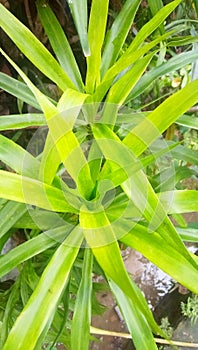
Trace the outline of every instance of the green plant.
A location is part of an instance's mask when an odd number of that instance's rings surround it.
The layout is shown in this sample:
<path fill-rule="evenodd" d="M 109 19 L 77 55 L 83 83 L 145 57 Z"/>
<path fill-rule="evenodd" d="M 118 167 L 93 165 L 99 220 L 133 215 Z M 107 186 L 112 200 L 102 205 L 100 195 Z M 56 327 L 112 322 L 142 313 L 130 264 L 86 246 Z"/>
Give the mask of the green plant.
<path fill-rule="evenodd" d="M 171 339 L 173 334 L 173 328 L 170 323 L 168 319 L 168 317 L 163 317 L 161 320 L 160 328 L 161 326 L 161 328 L 165 333 L 167 337 L 167 338 Z M 165 349 L 164 348 L 163 344 L 162 347 L 160 344 L 159 349 L 161 350 Z"/>
<path fill-rule="evenodd" d="M 161 324 L 160 326 L 165 333 L 166 333 L 167 337 L 171 338 L 173 333 L 173 328 L 172 328 L 168 319 L 168 317 L 165 317 L 161 319 Z"/>
<path fill-rule="evenodd" d="M 118 244 L 123 243 L 139 251 L 178 281 L 194 292 L 198 293 L 198 261 L 196 256 L 187 251 L 179 234 L 169 219 L 169 214 L 197 211 L 197 191 L 177 191 L 174 183 L 170 191 L 169 183 L 162 191 L 152 186 L 143 168 L 173 155 L 177 148 L 180 157 L 184 155 L 194 164 L 198 161 L 194 153 L 182 146 L 165 144 L 160 135 L 187 110 L 198 101 L 198 80 L 193 81 L 165 101 L 148 115 L 133 113 L 123 105 L 139 80 L 142 93 L 152 77 L 142 83 L 140 79 L 154 56 L 160 54 L 173 32 L 164 32 L 163 22 L 181 1 L 176 0 L 161 8 L 157 13 L 139 32 L 123 54 L 120 53 L 141 0 L 127 0 L 107 33 L 108 0 L 93 0 L 87 25 L 87 0 L 74 1 L 69 4 L 87 63 L 86 77 L 84 83 L 71 49 L 61 27 L 46 1 L 38 0 L 37 6 L 40 17 L 57 59 L 53 57 L 31 32 L 0 4 L 0 25 L 28 59 L 48 78 L 58 86 L 61 98 L 57 101 L 52 100 L 36 87 L 25 74 L 1 48 L 2 53 L 23 79 L 24 83 L 0 73 L 0 86 L 25 102 L 37 108 L 37 113 L 0 117 L 1 130 L 22 129 L 28 126 L 48 126 L 43 148 L 35 156 L 4 136 L 0 135 L 0 160 L 14 171 L 0 170 L 1 208 L 0 214 L 1 220 L 0 231 L 1 247 L 12 234 L 15 227 L 29 229 L 26 241 L 0 257 L 0 276 L 4 276 L 16 266 L 22 271 L 12 289 L 2 319 L 1 347 L 5 350 L 18 349 L 40 349 L 42 345 L 59 341 L 72 349 L 88 349 L 90 337 L 91 310 L 93 306 L 93 291 L 92 273 L 103 274 L 117 300 L 137 349 L 157 349 L 152 333 L 166 336 L 157 324 L 142 294 L 125 269 Z M 166 69 L 170 71 L 185 62 L 189 63 L 198 58 L 198 52 L 194 51 L 167 65 Z M 23 310 L 15 309 L 16 298 L 22 300 Z M 186 228 L 185 239 L 198 239 Z M 163 73 L 163 64 L 155 73 L 155 79 Z M 30 259 L 31 272 L 23 272 Z M 156 32 L 159 26 L 163 34 Z M 75 301 L 70 295 L 76 295 Z M 143 153 L 149 148 L 148 154 Z"/>
<path fill-rule="evenodd" d="M 182 314 L 190 319 L 192 323 L 196 323 L 198 319 L 198 296 L 196 295 L 195 295 L 188 297 L 188 298 L 186 303 L 182 302 L 181 303 Z"/>

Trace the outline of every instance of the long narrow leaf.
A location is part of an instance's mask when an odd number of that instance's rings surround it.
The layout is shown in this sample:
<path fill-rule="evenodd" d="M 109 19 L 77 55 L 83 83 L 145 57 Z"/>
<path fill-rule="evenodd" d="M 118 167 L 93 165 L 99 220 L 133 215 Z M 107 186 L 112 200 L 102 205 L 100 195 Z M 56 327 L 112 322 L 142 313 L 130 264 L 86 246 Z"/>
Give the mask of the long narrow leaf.
<path fill-rule="evenodd" d="M 129 92 L 133 87 L 142 75 L 153 57 L 154 53 L 156 52 L 149 54 L 137 61 L 128 72 L 124 74 L 124 76 L 117 80 L 110 90 L 108 95 L 107 98 L 107 103 L 116 103 L 120 105 L 123 104 L 129 93 Z"/>
<path fill-rule="evenodd" d="M 0 135 L 0 160 L 6 164 L 11 168 L 18 173 L 35 179 L 38 177 L 39 165 L 39 161 L 33 157 L 30 153 L 26 151 L 20 146 L 10 139 L 2 135 Z"/>
<path fill-rule="evenodd" d="M 62 244 L 56 251 L 43 273 L 37 286 L 24 309 L 15 323 L 10 333 L 4 346 L 4 350 L 9 350 L 13 348 L 17 350 L 22 349 L 27 349 L 32 350 L 34 349 L 38 339 L 45 327 L 51 319 L 54 313 L 55 308 L 67 283 L 70 271 L 77 255 L 82 241 L 82 234 L 77 227 Z"/>
<path fill-rule="evenodd" d="M 169 244 L 180 252 L 183 256 L 194 264 L 194 262 L 191 258 L 189 253 L 186 249 L 181 239 L 177 233 L 173 225 L 167 215 L 167 211 L 161 203 L 160 199 L 161 195 L 159 193 L 159 199 L 153 190 L 147 178 L 143 172 L 139 172 L 133 176 L 122 185 L 123 190 L 128 196 L 135 204 L 142 214 L 146 219 L 148 223 L 148 228 L 150 228 L 152 232 L 157 230 L 161 237 Z M 171 200 L 169 196 L 169 204 L 171 208 Z"/>
<path fill-rule="evenodd" d="M 87 96 L 86 94 L 77 93 L 72 90 L 67 90 L 63 95 L 59 102 L 58 107 L 61 113 L 58 114 L 52 118 L 48 118 L 48 123 L 54 143 L 59 153 L 61 159 L 65 167 L 68 172 L 72 177 L 78 186 L 80 191 L 84 196 L 88 198 L 91 194 L 93 189 L 93 182 L 91 178 L 90 169 L 87 161 L 82 150 L 77 138 L 72 130 L 74 123 L 79 113 L 81 107 Z"/>
<path fill-rule="evenodd" d="M 112 186 L 111 187 L 109 183 L 109 190 L 113 188 L 114 187 L 121 185 L 125 180 L 127 180 L 129 174 L 133 174 L 139 170 L 143 169 L 147 166 L 152 164 L 153 163 L 158 159 L 164 155 L 168 154 L 169 156 L 170 152 L 169 154 L 170 151 L 172 155 L 178 159 L 181 159 L 181 154 L 183 154 L 184 150 L 182 146 L 181 147 L 181 153 L 175 150 L 174 149 L 174 148 L 178 149 L 178 147 L 175 143 L 170 146 L 166 148 L 159 150 L 161 151 L 153 152 L 151 155 L 142 157 L 141 159 L 136 159 L 135 158 L 133 162 L 127 164 L 124 169 L 122 167 L 116 166 L 115 167 L 115 163 L 111 163 L 110 161 L 106 162 L 103 167 L 98 178 L 98 181 L 106 179 L 108 179 L 112 182 Z M 194 164 L 198 163 L 197 158 L 194 153 L 190 154 L 192 150 L 187 149 L 190 151 L 185 158 L 185 160 L 189 161 L 189 160 Z"/>
<path fill-rule="evenodd" d="M 16 203 L 11 201 L 8 201 L 3 207 L 0 211 L 0 240 L 14 225 L 23 215 L 26 211 L 27 209 L 25 205 L 20 203 Z"/>
<path fill-rule="evenodd" d="M 176 124 L 180 125 L 194 129 L 198 130 L 198 117 L 194 117 L 189 115 L 184 115 L 182 116 L 176 120 Z"/>
<path fill-rule="evenodd" d="M 193 1 L 197 15 L 198 17 L 198 0 L 193 0 Z"/>
<path fill-rule="evenodd" d="M 178 250 L 168 245 L 166 241 L 161 238 L 158 233 L 154 233 L 150 234 L 145 227 L 140 225 L 136 225 L 131 231 L 132 232 L 126 235 L 126 236 L 121 238 L 122 242 L 130 246 L 134 249 L 140 252 L 152 262 L 157 266 L 170 275 L 176 280 L 187 287 L 187 288 L 196 293 L 198 293 L 198 265 L 196 264 L 193 266 L 190 261 L 185 258 Z M 194 256 L 193 258 L 194 262 L 195 262 Z"/>
<path fill-rule="evenodd" d="M 132 337 L 134 343 L 137 349 L 141 349 L 148 350 L 157 349 L 157 347 L 154 340 L 153 335 L 149 326 L 145 321 L 144 316 L 139 310 L 129 297 L 127 297 L 117 285 L 113 281 L 109 280 L 109 283 L 112 290 L 122 311 L 124 318 Z"/>
<path fill-rule="evenodd" d="M 100 82 L 100 75 L 101 55 L 101 51 L 104 39 L 107 21 L 108 10 L 108 6 L 109 0 L 93 0 L 92 2 L 89 23 L 88 36 L 90 48 L 90 56 L 87 57 L 87 64 L 86 87 L 86 91 L 89 93 L 93 93 L 94 89 Z"/>
<path fill-rule="evenodd" d="M 185 146 L 180 145 L 171 151 L 172 157 L 181 161 L 182 160 L 186 162 L 191 164 L 198 165 L 198 162 L 197 151 L 189 148 Z M 197 118 L 192 118 L 195 119 Z M 190 119 L 189 122 L 190 124 Z"/>
<path fill-rule="evenodd" d="M 193 105 L 198 102 L 198 96 L 197 92 L 198 86 L 198 79 L 193 81 L 181 90 L 171 96 L 152 112 L 137 126 L 125 137 L 123 143 L 133 150 L 135 155 L 139 155 L 162 133 L 176 120 L 183 114 Z M 164 116 L 164 118 L 161 117 Z M 150 130 L 150 132 L 147 131 Z"/>
<path fill-rule="evenodd" d="M 181 53 L 178 57 L 178 55 L 174 56 L 171 58 L 166 62 L 159 66 L 152 68 L 146 75 L 142 77 L 134 88 L 129 95 L 127 99 L 127 102 L 135 98 L 144 92 L 147 87 L 156 79 L 161 76 L 181 68 L 190 63 L 197 60 L 198 58 L 198 51 L 191 51 L 189 52 Z"/>
<path fill-rule="evenodd" d="M 44 209 L 55 211 L 65 212 L 66 211 L 74 213 L 78 212 L 76 199 L 72 195 L 68 193 L 64 195 L 62 191 L 56 188 L 30 178 L 5 171 L 0 170 L 0 189 L 1 197 L 11 200 L 33 205 L 37 206 Z M 68 200 L 74 203 L 75 206 L 69 205 Z"/>
<path fill-rule="evenodd" d="M 5 57 L 18 73 L 27 85 L 27 86 L 33 94 L 38 102 L 46 117 L 46 118 L 50 116 L 58 114 L 57 113 L 57 109 L 54 104 L 50 101 L 50 99 L 41 92 L 31 81 L 25 74 L 15 63 L 0 47 L 0 53 Z M 2 6 L 1 3 L 0 6 Z"/>
<path fill-rule="evenodd" d="M 82 277 L 80 285 L 77 293 L 75 306 L 74 313 L 72 321 L 71 334 L 71 349 L 76 350 L 88 350 L 89 348 L 90 331 L 91 313 L 91 306 L 92 284 L 92 267 L 93 257 L 92 253 L 90 249 L 86 249 L 84 255 L 83 267 L 82 272 Z"/>
<path fill-rule="evenodd" d="M 28 28 L 24 25 L 10 12 L 0 3 L 0 24 L 2 28 L 6 33 L 13 41 L 23 53 L 36 67 L 50 79 L 56 83 L 62 90 L 64 90 L 69 87 L 75 89 L 75 86 L 65 72 L 51 54 L 31 32 Z"/>
<path fill-rule="evenodd" d="M 162 0 L 158 0 L 152 1 L 153 0 L 148 0 L 148 4 L 151 11 L 152 16 L 156 15 L 161 8 L 163 8 L 163 4 Z M 164 33 L 164 26 L 162 23 L 159 28 L 161 33 Z"/>
<path fill-rule="evenodd" d="M 169 32 L 164 35 L 157 38 L 149 43 L 146 44 L 142 47 L 134 52 L 128 52 L 128 50 L 122 55 L 112 67 L 110 67 L 104 76 L 101 82 L 97 88 L 94 94 L 94 100 L 99 101 L 103 98 L 110 87 L 111 86 L 114 79 L 118 75 L 122 73 L 123 72 L 135 62 L 150 50 L 163 40 L 170 35 L 171 35 L 171 32 Z"/>
<path fill-rule="evenodd" d="M 149 7 L 153 16 L 160 10 L 163 6 L 162 0 L 156 0 L 154 3 L 152 0 L 148 0 Z"/>
<path fill-rule="evenodd" d="M 88 39 L 87 26 L 87 20 L 88 22 L 87 15 L 87 10 L 88 12 L 87 5 L 87 0 L 77 0 L 75 1 L 70 1 L 68 2 L 71 12 L 72 16 L 74 20 L 75 24 L 80 40 L 82 48 L 83 51 L 85 56 L 89 56 L 90 55 L 90 51 Z"/>
<path fill-rule="evenodd" d="M 149 182 L 145 174 L 141 171 L 128 175 L 128 180 L 121 185 L 128 198 L 132 201 L 148 222 L 151 230 L 155 230 L 158 229 L 163 238 L 177 249 L 179 249 L 186 257 L 190 259 L 190 257 L 182 242 L 169 219 L 168 218 L 166 212 L 161 204 Z M 106 159 L 109 159 L 119 165 L 123 170 L 127 170 L 127 164 L 133 163 L 134 159 L 135 159 L 133 154 L 129 152 L 129 149 L 125 148 L 123 144 L 110 128 L 104 125 L 94 125 L 92 128 L 94 135 Z"/>
<path fill-rule="evenodd" d="M 21 129 L 29 127 L 35 127 L 47 125 L 46 124 L 45 118 L 43 114 L 39 114 L 35 113 L 34 114 L 28 113 L 29 114 L 17 115 L 4 115 L 0 116 L 0 130 L 6 130 Z"/>
<path fill-rule="evenodd" d="M 177 232 L 178 232 L 181 237 L 183 241 L 189 242 L 198 243 L 198 226 L 197 222 L 194 226 L 194 224 L 190 224 L 187 228 L 184 228 L 176 227 Z"/>
<path fill-rule="evenodd" d="M 169 36 L 170 34 L 171 36 L 171 31 L 167 33 L 158 37 L 150 42 L 145 44 L 145 45 L 134 52 L 128 52 L 128 50 L 121 55 L 121 56 L 115 63 L 115 64 L 110 67 L 104 76 L 103 81 L 115 78 L 115 76 L 116 76 L 123 71 L 132 64 L 154 47 Z"/>
<path fill-rule="evenodd" d="M 15 228 L 34 229 L 39 229 L 43 231 L 64 225 L 65 224 L 64 215 L 63 213 L 62 216 L 59 212 L 59 214 L 49 211 L 43 210 L 42 209 L 38 210 L 38 208 L 34 208 L 28 207 L 28 211 L 18 220 L 16 222 L 14 225 Z M 72 223 L 75 224 L 75 221 Z"/>
<path fill-rule="evenodd" d="M 132 88 L 134 87 L 137 82 L 144 72 L 146 68 L 150 62 L 154 54 L 155 53 L 152 53 L 142 58 L 135 63 L 134 64 L 131 69 L 127 72 L 117 81 L 114 84 L 110 89 L 106 100 L 107 103 L 105 104 L 104 111 L 102 116 L 101 121 L 107 124 L 114 125 L 117 113 L 111 113 L 113 112 L 113 108 L 112 103 L 116 105 L 120 106 L 123 104 Z"/>
<path fill-rule="evenodd" d="M 189 36 L 173 37 L 167 41 L 169 42 L 166 44 L 171 47 L 171 46 L 175 47 L 173 46 L 181 46 L 188 45 L 193 43 L 197 43 L 198 39 L 198 36 L 197 35 L 193 36 L 189 35 Z"/>
<path fill-rule="evenodd" d="M 90 149 L 88 159 L 90 168 L 91 176 L 94 182 L 96 182 L 98 178 L 102 164 L 102 153 L 96 142 L 94 141 L 91 146 Z"/>
<path fill-rule="evenodd" d="M 80 191 L 85 197 L 89 198 L 92 194 L 93 186 L 89 167 L 83 152 L 82 151 L 79 143 L 75 135 L 72 131 L 73 124 L 78 115 L 80 108 L 87 96 L 86 94 L 83 94 L 71 89 L 66 89 L 59 102 L 59 109 L 53 105 L 47 97 L 42 93 L 39 90 L 24 73 L 1 48 L 0 51 L 7 59 L 20 75 L 34 94 L 44 113 L 52 136 L 58 150 L 60 157 L 66 168 L 79 186 Z M 73 104 L 73 108 L 71 108 L 71 103 Z M 79 168 L 76 168 L 77 164 Z"/>
<path fill-rule="evenodd" d="M 37 6 L 40 18 L 47 34 L 55 54 L 60 64 L 72 81 L 78 88 L 81 92 L 83 89 L 83 85 L 81 75 L 74 56 L 70 46 L 62 28 L 56 17 L 49 6 L 46 2 L 45 6 L 42 5 L 43 1 L 39 0 L 37 2 Z"/>
<path fill-rule="evenodd" d="M 24 83 L 9 76 L 8 75 L 1 72 L 0 73 L 0 87 L 4 90 L 13 95 L 19 99 L 34 107 L 39 110 L 41 109 L 39 105 L 31 91 Z"/>
<path fill-rule="evenodd" d="M 103 77 L 107 70 L 115 63 L 117 58 L 125 40 L 128 33 L 133 23 L 134 18 L 137 10 L 141 1 L 139 0 L 126 0 L 121 10 L 114 21 L 111 28 L 108 33 L 106 39 L 104 49 L 102 56 L 101 74 Z"/>
<path fill-rule="evenodd" d="M 0 277 L 3 277 L 13 269 L 25 261 L 41 253 L 47 249 L 57 245 L 58 244 L 62 243 L 62 242 L 72 229 L 72 225 L 66 224 L 64 226 L 49 230 L 23 243 L 11 250 L 7 254 L 0 256 Z"/>
<path fill-rule="evenodd" d="M 133 287 L 132 283 L 125 269 L 118 245 L 116 236 L 114 231 L 102 207 L 97 207 L 96 211 L 90 211 L 84 206 L 82 206 L 80 214 L 80 225 L 82 228 L 86 239 L 89 246 L 92 250 L 98 262 L 106 275 L 112 279 L 121 289 L 128 297 L 132 299 L 139 309 L 142 312 L 154 331 L 158 332 L 159 328 L 155 322 L 153 318 L 152 314 L 143 296 L 140 291 Z"/>
<path fill-rule="evenodd" d="M 38 179 L 50 185 L 53 181 L 56 175 L 59 166 L 61 162 L 61 159 L 55 144 L 53 141 L 50 131 L 48 134 L 45 143 L 40 164 Z"/>
<path fill-rule="evenodd" d="M 178 6 L 181 1 L 182 0 L 174 0 L 169 4 L 165 6 L 160 10 L 158 12 L 151 20 L 142 27 L 129 47 L 130 52 L 131 51 L 134 51 L 138 49 L 143 43 L 146 38 L 161 25 L 171 12 Z"/>
<path fill-rule="evenodd" d="M 176 191 L 172 191 L 162 192 L 160 194 L 160 200 L 165 208 L 168 208 L 170 214 L 177 213 L 181 213 L 194 212 L 198 211 L 198 191 L 194 190 L 180 190 Z"/>

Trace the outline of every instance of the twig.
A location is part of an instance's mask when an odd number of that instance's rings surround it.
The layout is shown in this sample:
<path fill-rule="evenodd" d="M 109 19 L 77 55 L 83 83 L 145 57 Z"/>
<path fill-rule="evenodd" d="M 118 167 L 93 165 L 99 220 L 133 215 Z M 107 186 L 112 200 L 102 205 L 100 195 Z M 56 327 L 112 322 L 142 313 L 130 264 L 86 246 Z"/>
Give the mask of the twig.
<path fill-rule="evenodd" d="M 94 334 L 107 336 L 120 337 L 127 339 L 132 339 L 131 334 L 127 333 L 115 332 L 101 329 L 97 328 L 91 326 L 90 329 L 91 334 Z M 161 344 L 173 345 L 178 346 L 185 347 L 189 347 L 198 349 L 198 343 L 181 342 L 181 341 L 168 340 L 159 338 L 154 338 L 155 342 Z"/>
<path fill-rule="evenodd" d="M 170 341 L 163 339 L 158 338 L 154 338 L 156 342 L 156 343 L 163 344 L 175 345 L 178 346 L 185 347 L 198 348 L 198 343 L 192 343 L 186 342 L 176 341 L 172 340 Z"/>

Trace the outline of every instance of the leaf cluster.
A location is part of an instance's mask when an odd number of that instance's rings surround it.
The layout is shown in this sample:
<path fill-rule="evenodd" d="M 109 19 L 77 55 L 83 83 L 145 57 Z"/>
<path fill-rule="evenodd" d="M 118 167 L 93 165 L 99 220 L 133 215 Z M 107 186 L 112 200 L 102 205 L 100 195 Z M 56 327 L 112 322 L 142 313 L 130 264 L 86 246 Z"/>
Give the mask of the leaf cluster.
<path fill-rule="evenodd" d="M 53 56 L 27 28 L 2 5 L 0 5 L 0 25 L 21 51 L 41 72 L 57 86 L 60 96 L 57 102 L 49 97 L 35 85 L 20 67 L 1 49 L 2 53 L 24 82 L 0 73 L 0 87 L 37 109 L 36 113 L 0 117 L 0 130 L 23 129 L 29 126 L 43 126 L 47 131 L 42 149 L 35 156 L 4 135 L 0 135 L 0 158 L 5 166 L 0 172 L 1 209 L 0 238 L 2 247 L 17 228 L 26 229 L 28 234 L 24 242 L 0 257 L 0 277 L 7 275 L 13 268 L 18 267 L 20 274 L 11 292 L 11 297 L 20 282 L 20 298 L 23 304 L 19 317 L 15 316 L 13 325 L 7 324 L 10 315 L 9 298 L 2 319 L 2 329 L 1 346 L 3 350 L 20 349 L 40 349 L 44 343 L 62 342 L 69 349 L 88 349 L 90 340 L 91 311 L 100 308 L 94 296 L 93 272 L 103 275 L 117 301 L 137 349 L 157 349 L 153 333 L 166 336 L 157 324 L 142 293 L 126 271 L 120 250 L 120 242 L 137 250 L 178 281 L 194 292 L 198 294 L 198 261 L 196 256 L 188 251 L 183 243 L 183 239 L 197 241 L 197 236 L 191 227 L 175 228 L 168 215 L 175 214 L 182 221 L 180 214 L 197 210 L 198 196 L 196 191 L 177 190 L 180 170 L 174 167 L 174 158 L 182 157 L 197 166 L 196 153 L 182 145 L 166 143 L 161 135 L 176 121 L 194 125 L 188 117 L 182 116 L 188 109 L 198 102 L 198 80 L 191 81 L 183 88 L 168 98 L 151 113 L 135 113 L 126 107 L 126 102 L 143 93 L 152 81 L 162 75 L 197 59 L 198 51 L 194 49 L 157 66 L 149 71 L 150 63 L 154 57 L 162 57 L 177 30 L 165 30 L 164 21 L 182 1 L 174 0 L 164 7 L 161 1 L 156 2 L 157 8 L 151 7 L 153 16 L 139 31 L 126 50 L 122 49 L 141 1 L 126 0 L 121 10 L 107 32 L 108 10 L 108 0 L 92 0 L 89 16 L 87 0 L 68 2 L 78 34 L 87 67 L 83 80 L 70 45 L 55 15 L 46 1 L 36 0 L 38 12 L 54 52 Z M 154 164 L 159 170 L 154 178 L 150 179 L 145 168 Z"/>

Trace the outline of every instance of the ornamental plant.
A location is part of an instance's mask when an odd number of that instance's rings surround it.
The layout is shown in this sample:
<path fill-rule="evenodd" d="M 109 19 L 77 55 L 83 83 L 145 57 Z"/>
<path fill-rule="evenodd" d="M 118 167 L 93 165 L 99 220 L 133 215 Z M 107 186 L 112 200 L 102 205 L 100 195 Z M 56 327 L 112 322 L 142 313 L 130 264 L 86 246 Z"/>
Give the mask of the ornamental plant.
<path fill-rule="evenodd" d="M 181 213 L 196 211 L 198 206 L 198 192 L 191 190 L 178 190 L 176 173 L 181 167 L 175 168 L 175 160 L 182 159 L 197 166 L 196 152 L 181 145 L 165 142 L 161 135 L 175 122 L 195 127 L 196 121 L 182 115 L 198 101 L 198 80 L 194 80 L 166 100 L 151 113 L 136 113 L 126 106 L 126 102 L 143 93 L 153 80 L 167 72 L 179 68 L 196 60 L 198 53 L 195 48 L 149 70 L 151 61 L 165 56 L 166 49 L 174 40 L 174 45 L 181 45 L 180 26 L 175 26 L 169 31 L 164 26 L 164 21 L 182 0 L 174 0 L 164 7 L 158 0 L 152 10 L 153 17 L 139 31 L 126 49 L 122 50 L 141 0 L 126 0 L 120 12 L 107 30 L 109 4 L 107 0 L 92 0 L 89 15 L 86 0 L 68 2 L 86 62 L 84 81 L 68 41 L 55 15 L 46 1 L 36 0 L 38 12 L 54 53 L 53 56 L 30 31 L 2 5 L 0 5 L 0 26 L 36 68 L 55 84 L 59 93 L 58 102 L 39 89 L 1 48 L 1 53 L 15 69 L 24 82 L 0 73 L 0 83 L 2 88 L 26 103 L 36 108 L 35 112 L 17 115 L 0 116 L 0 130 L 23 129 L 30 126 L 41 127 L 26 150 L 2 134 L 0 138 L 0 159 L 4 165 L 0 171 L 1 220 L 0 229 L 1 249 L 17 227 L 25 230 L 27 240 L 0 257 L 0 277 L 5 276 L 17 266 L 20 273 L 10 291 L 2 294 L 1 319 L 1 346 L 3 350 L 41 349 L 44 344 L 61 342 L 69 349 L 87 349 L 95 331 L 91 325 L 91 314 L 95 306 L 99 308 L 93 293 L 98 288 L 92 276 L 103 275 L 118 303 L 136 348 L 148 350 L 157 349 L 154 334 L 166 336 L 157 324 L 142 293 L 126 271 L 120 249 L 121 244 L 136 249 L 176 280 L 192 291 L 198 294 L 198 258 L 186 249 L 183 240 L 197 240 L 194 230 L 189 227 L 176 228 L 168 216 L 175 213 L 180 223 Z M 158 170 L 156 182 L 147 173 L 147 167 L 155 164 Z M 183 43 L 198 40 L 183 36 Z M 39 147 L 37 153 L 31 153 L 35 144 Z"/>

